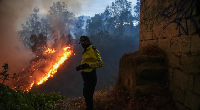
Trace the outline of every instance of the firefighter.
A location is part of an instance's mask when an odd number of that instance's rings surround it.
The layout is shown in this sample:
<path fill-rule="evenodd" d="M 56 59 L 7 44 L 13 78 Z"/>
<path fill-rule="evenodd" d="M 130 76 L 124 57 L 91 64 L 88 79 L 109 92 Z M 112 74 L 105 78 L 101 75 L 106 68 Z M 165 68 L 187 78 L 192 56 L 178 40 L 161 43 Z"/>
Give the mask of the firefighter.
<path fill-rule="evenodd" d="M 81 65 L 77 66 L 76 69 L 77 71 L 82 70 L 81 74 L 83 79 L 84 84 L 83 85 L 83 95 L 85 99 L 86 105 L 86 110 L 93 110 L 93 95 L 95 90 L 96 82 L 97 84 L 96 68 L 98 68 L 102 67 L 103 63 L 101 58 L 100 53 L 91 43 L 88 37 L 86 36 L 82 36 L 81 35 L 79 44 L 81 44 L 84 50 L 82 57 Z"/>

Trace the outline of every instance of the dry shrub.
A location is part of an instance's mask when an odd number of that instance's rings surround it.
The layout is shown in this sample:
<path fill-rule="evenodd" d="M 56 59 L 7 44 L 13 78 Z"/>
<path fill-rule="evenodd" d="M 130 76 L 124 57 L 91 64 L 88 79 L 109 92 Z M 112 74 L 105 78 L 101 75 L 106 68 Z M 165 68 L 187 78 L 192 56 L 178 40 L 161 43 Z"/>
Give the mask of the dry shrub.
<path fill-rule="evenodd" d="M 130 98 L 128 91 L 123 87 L 119 79 L 118 79 L 116 83 L 114 88 L 110 90 L 103 93 L 97 92 L 96 92 L 94 96 L 94 100 L 95 110 L 123 110 L 127 104 Z"/>

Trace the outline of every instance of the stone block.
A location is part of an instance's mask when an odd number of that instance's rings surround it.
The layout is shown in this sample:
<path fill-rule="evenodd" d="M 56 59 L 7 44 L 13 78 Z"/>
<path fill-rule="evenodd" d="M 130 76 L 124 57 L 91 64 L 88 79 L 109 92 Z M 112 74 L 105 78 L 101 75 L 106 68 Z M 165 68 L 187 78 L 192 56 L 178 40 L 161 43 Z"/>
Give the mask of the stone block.
<path fill-rule="evenodd" d="M 141 68 L 137 68 L 137 76 L 142 79 L 151 80 L 163 80 L 163 77 L 166 77 L 167 69 L 163 67 L 139 67 Z"/>
<path fill-rule="evenodd" d="M 173 100 L 178 101 L 182 103 L 184 103 L 185 97 L 185 91 L 180 89 L 178 86 L 175 86 L 174 90 L 173 91 Z"/>
<path fill-rule="evenodd" d="M 145 34 L 141 34 L 140 36 L 140 40 L 148 40 L 153 39 L 153 33 L 152 32 L 144 31 L 146 32 L 141 32 Z"/>
<path fill-rule="evenodd" d="M 194 88 L 194 92 L 200 95 L 200 76 L 199 76 L 195 78 Z"/>
<path fill-rule="evenodd" d="M 177 28 L 176 30 L 177 25 L 175 23 L 171 23 L 169 24 L 170 21 L 165 20 L 166 22 L 163 27 L 163 36 L 167 38 L 169 38 L 179 36 L 179 32 Z"/>
<path fill-rule="evenodd" d="M 170 52 L 171 51 L 170 46 L 170 42 L 168 38 L 164 39 L 160 38 L 159 40 L 158 38 L 158 45 L 159 47 L 167 52 Z"/>
<path fill-rule="evenodd" d="M 151 80 L 147 80 L 139 78 L 137 78 L 136 81 L 136 86 L 139 85 L 148 85 L 153 82 Z"/>
<path fill-rule="evenodd" d="M 182 36 L 180 37 L 176 37 L 170 38 L 170 46 L 171 52 L 175 52 L 188 53 L 190 50 L 190 38 L 187 36 Z"/>
<path fill-rule="evenodd" d="M 176 109 L 179 110 L 191 110 L 189 108 L 185 107 L 182 103 L 175 101 Z"/>
<path fill-rule="evenodd" d="M 150 45 L 157 45 L 157 40 L 144 40 L 146 41 L 143 40 L 140 44 L 140 45 L 139 49 L 143 49 L 142 48 L 147 46 Z"/>
<path fill-rule="evenodd" d="M 180 31 L 181 34 L 186 35 L 193 35 L 196 31 L 196 27 L 194 26 L 194 22 L 190 20 L 186 19 L 188 20 L 185 19 L 182 19 L 180 22 L 180 24 L 184 29 L 181 28 Z M 193 20 L 195 20 L 195 17 L 193 17 Z M 198 19 L 195 21 L 198 22 Z M 187 25 L 186 23 L 187 21 Z M 198 24 L 198 23 L 197 22 L 197 24 Z"/>
<path fill-rule="evenodd" d="M 180 41 L 179 43 L 180 37 L 172 37 L 174 38 L 170 38 L 170 46 L 171 52 L 176 52 L 174 53 L 180 52 Z"/>
<path fill-rule="evenodd" d="M 135 92 L 136 97 L 138 95 L 149 95 L 160 91 L 164 89 L 163 88 L 158 86 L 157 84 L 151 84 L 147 85 L 139 85 L 135 86 L 134 90 Z"/>
<path fill-rule="evenodd" d="M 173 80 L 175 85 L 179 86 L 182 90 L 187 90 L 185 89 L 193 90 L 193 86 L 194 80 L 193 76 L 188 74 L 176 69 L 174 69 Z"/>
<path fill-rule="evenodd" d="M 172 94 L 173 92 L 177 86 L 174 84 L 173 80 L 169 80 L 169 90 Z"/>
<path fill-rule="evenodd" d="M 140 55 L 141 56 L 137 56 L 135 57 L 137 66 L 149 67 L 152 66 L 150 67 L 160 66 L 164 66 L 165 61 L 166 60 L 161 57 L 156 56 L 152 56 Z M 147 64 L 148 61 L 149 64 Z M 155 64 L 157 65 L 154 65 Z"/>
<path fill-rule="evenodd" d="M 200 39 L 199 35 L 195 35 L 191 36 L 191 52 L 198 52 L 199 54 L 200 50 Z"/>
<path fill-rule="evenodd" d="M 168 68 L 168 74 L 169 80 L 173 80 L 173 76 L 174 70 L 172 68 Z"/>
<path fill-rule="evenodd" d="M 154 97 L 153 98 L 151 102 L 150 102 L 154 107 L 159 108 L 160 108 L 168 103 L 169 103 L 170 100 L 168 100 L 170 99 L 163 96 L 158 95 Z"/>
<path fill-rule="evenodd" d="M 180 52 L 184 53 L 188 53 L 190 50 L 190 36 L 182 35 L 181 36 L 179 40 L 180 42 Z"/>
<path fill-rule="evenodd" d="M 168 56 L 168 63 L 170 68 L 180 68 L 180 57 L 175 54 L 173 54 L 169 53 Z"/>
<path fill-rule="evenodd" d="M 155 20 L 157 21 L 154 21 L 156 26 L 153 27 L 153 39 L 159 39 L 163 37 L 163 35 L 162 30 L 163 32 L 162 26 L 163 28 L 164 23 L 161 22 L 160 24 L 159 21 Z"/>
<path fill-rule="evenodd" d="M 200 101 L 200 95 L 198 95 L 193 92 L 189 90 L 186 90 L 186 93 L 184 105 L 190 109 L 193 110 L 199 110 L 200 108 L 199 109 Z"/>
<path fill-rule="evenodd" d="M 198 54 L 197 55 L 185 54 L 181 54 L 181 62 L 180 69 L 185 72 L 190 74 L 194 74 L 194 75 L 200 72 L 200 58 Z"/>

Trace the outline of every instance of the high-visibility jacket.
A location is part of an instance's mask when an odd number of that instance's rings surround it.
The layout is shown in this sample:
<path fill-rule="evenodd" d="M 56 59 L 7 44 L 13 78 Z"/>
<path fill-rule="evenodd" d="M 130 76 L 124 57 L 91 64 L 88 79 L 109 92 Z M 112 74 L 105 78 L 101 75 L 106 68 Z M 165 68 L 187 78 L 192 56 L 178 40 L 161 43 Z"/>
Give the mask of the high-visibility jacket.
<path fill-rule="evenodd" d="M 94 46 L 90 45 L 85 51 L 86 52 L 83 52 L 81 64 L 86 64 L 84 63 L 89 64 L 89 67 L 91 68 L 82 69 L 83 72 L 90 72 L 96 68 L 99 68 L 103 66 L 103 62 L 101 58 L 100 53 Z"/>

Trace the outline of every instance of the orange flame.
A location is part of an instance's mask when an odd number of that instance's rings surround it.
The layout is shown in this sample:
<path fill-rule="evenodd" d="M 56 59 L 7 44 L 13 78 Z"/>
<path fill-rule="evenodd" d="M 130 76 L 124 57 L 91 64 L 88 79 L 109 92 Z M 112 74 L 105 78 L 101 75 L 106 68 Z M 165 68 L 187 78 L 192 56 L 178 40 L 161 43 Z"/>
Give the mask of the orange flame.
<path fill-rule="evenodd" d="M 48 48 L 44 53 L 44 54 L 48 54 L 53 53 L 56 51 L 53 49 Z"/>
<path fill-rule="evenodd" d="M 58 62 L 53 65 L 52 69 L 49 70 L 49 71 L 45 76 L 41 78 L 39 82 L 37 82 L 37 85 L 39 85 L 43 83 L 48 80 L 49 77 L 53 77 L 53 76 L 57 71 L 58 67 L 67 59 L 69 59 L 67 58 L 71 55 L 72 51 L 68 50 L 70 51 L 66 51 L 71 47 L 66 47 L 63 49 L 64 51 L 63 55 Z"/>
<path fill-rule="evenodd" d="M 26 88 L 26 90 L 28 93 L 34 84 L 34 80 L 28 88 Z"/>

